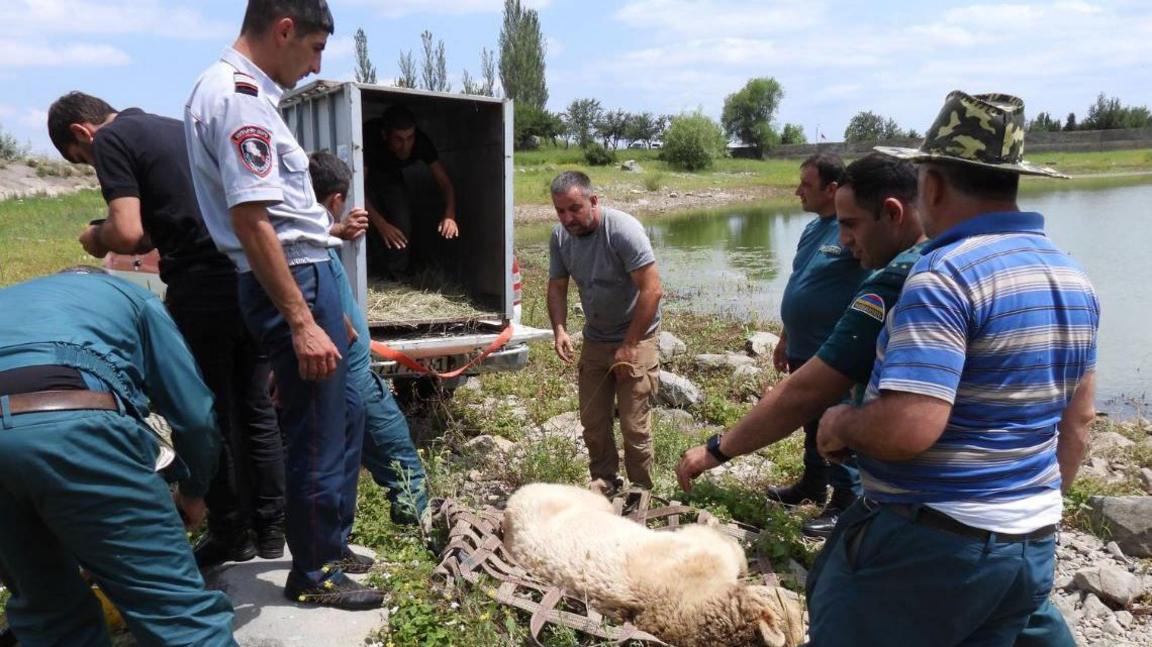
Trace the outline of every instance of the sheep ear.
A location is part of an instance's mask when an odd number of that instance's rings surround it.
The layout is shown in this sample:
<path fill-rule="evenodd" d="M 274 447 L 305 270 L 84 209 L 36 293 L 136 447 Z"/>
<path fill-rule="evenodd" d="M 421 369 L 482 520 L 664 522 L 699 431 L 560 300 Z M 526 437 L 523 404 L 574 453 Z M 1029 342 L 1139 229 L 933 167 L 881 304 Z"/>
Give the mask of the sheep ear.
<path fill-rule="evenodd" d="M 762 618 L 758 621 L 758 628 L 762 641 L 768 647 L 785 647 L 787 642 L 785 634 L 773 623 L 768 622 L 766 619 Z"/>

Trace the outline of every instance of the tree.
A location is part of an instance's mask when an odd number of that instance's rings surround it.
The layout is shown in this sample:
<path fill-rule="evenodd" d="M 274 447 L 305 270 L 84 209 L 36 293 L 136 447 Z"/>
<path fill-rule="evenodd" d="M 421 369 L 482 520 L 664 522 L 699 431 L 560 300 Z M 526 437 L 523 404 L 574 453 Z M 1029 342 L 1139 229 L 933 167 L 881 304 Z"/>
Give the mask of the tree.
<path fill-rule="evenodd" d="M 1061 130 L 1061 124 L 1059 120 L 1053 118 L 1048 112 L 1040 112 L 1028 123 L 1027 132 L 1053 132 Z"/>
<path fill-rule="evenodd" d="M 618 109 L 612 111 L 604 112 L 594 126 L 596 133 L 601 137 L 605 148 L 616 149 L 621 138 L 625 137 L 631 116 L 630 114 L 623 110 Z"/>
<path fill-rule="evenodd" d="M 1102 91 L 1093 105 L 1089 107 L 1086 116 L 1080 125 L 1080 129 L 1089 130 L 1101 130 L 1131 128 L 1141 128 L 1149 126 L 1152 118 L 1147 107 L 1143 106 L 1123 106 L 1118 97 L 1107 98 Z"/>
<path fill-rule="evenodd" d="M 911 133 L 900 128 L 894 119 L 886 118 L 870 111 L 861 111 L 852 117 L 844 133 L 844 141 L 849 142 L 861 142 L 878 141 L 897 138 L 911 137 Z"/>
<path fill-rule="evenodd" d="M 402 51 L 398 61 L 398 65 L 400 73 L 395 82 L 396 87 L 413 89 L 417 87 L 417 68 L 411 51 L 405 52 Z"/>
<path fill-rule="evenodd" d="M 1073 131 L 1078 129 L 1077 119 L 1074 112 L 1069 112 L 1067 116 L 1063 130 L 1066 131 Z"/>
<path fill-rule="evenodd" d="M 495 87 L 496 80 L 495 61 L 494 52 L 484 47 L 481 53 L 481 84 L 482 94 L 486 96 L 496 96 Z"/>
<path fill-rule="evenodd" d="M 595 99 L 577 99 L 572 101 L 564 115 L 564 120 L 567 135 L 580 147 L 584 147 L 592 137 L 592 130 L 601 117 L 602 109 L 600 102 Z"/>
<path fill-rule="evenodd" d="M 651 148 L 653 141 L 659 138 L 667 126 L 667 117 L 663 115 L 655 115 L 649 111 L 631 115 L 625 133 L 625 138 L 632 142 L 643 142 L 647 148 Z"/>
<path fill-rule="evenodd" d="M 724 134 L 719 124 L 698 111 L 694 113 L 677 116 L 672 119 L 664 136 L 663 158 L 673 166 L 690 171 L 705 169 L 711 166 L 715 158 L 724 154 L 726 143 Z"/>
<path fill-rule="evenodd" d="M 780 138 L 780 143 L 785 145 L 794 144 L 806 144 L 807 140 L 802 126 L 798 124 L 786 123 L 782 130 Z"/>
<path fill-rule="evenodd" d="M 556 138 L 562 135 L 564 131 L 564 124 L 558 115 L 527 104 L 515 103 L 514 108 L 514 144 L 517 150 L 528 150 L 536 148 L 541 140 L 548 140 L 555 143 Z"/>
<path fill-rule="evenodd" d="M 771 125 L 780 101 L 784 95 L 783 89 L 775 79 L 770 77 L 750 79 L 742 90 L 727 96 L 725 100 L 721 121 L 728 136 L 737 138 L 745 144 L 754 147 L 762 154 L 776 137 Z"/>
<path fill-rule="evenodd" d="M 355 52 L 357 67 L 355 74 L 355 81 L 363 83 L 373 84 L 377 83 L 377 76 L 376 69 L 369 58 L 366 35 L 362 28 L 358 28 L 354 36 Z"/>
<path fill-rule="evenodd" d="M 545 76 L 545 47 L 536 10 L 522 8 L 520 0 L 505 0 L 503 23 L 499 38 L 500 57 L 499 64 L 500 78 L 505 96 L 519 103 L 525 103 L 539 109 L 544 110 L 548 97 Z"/>
<path fill-rule="evenodd" d="M 447 79 L 445 45 L 441 39 L 437 44 L 433 44 L 433 36 L 430 31 L 426 30 L 421 34 L 424 56 L 421 76 L 424 88 L 431 91 L 446 92 L 451 91 L 451 86 Z"/>

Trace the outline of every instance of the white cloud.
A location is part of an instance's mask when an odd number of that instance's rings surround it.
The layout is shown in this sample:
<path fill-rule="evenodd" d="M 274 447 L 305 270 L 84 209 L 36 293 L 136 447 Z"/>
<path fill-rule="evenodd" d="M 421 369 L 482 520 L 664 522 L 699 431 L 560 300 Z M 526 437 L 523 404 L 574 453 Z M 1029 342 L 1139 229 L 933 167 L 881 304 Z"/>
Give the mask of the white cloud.
<path fill-rule="evenodd" d="M 104 67 L 125 65 L 131 62 L 129 55 L 122 50 L 108 45 L 78 43 L 64 46 L 59 46 L 40 43 L 29 43 L 0 38 L 0 67 L 55 67 L 64 66 L 87 67 Z"/>
<path fill-rule="evenodd" d="M 413 14 L 452 15 L 482 13 L 495 13 L 503 10 L 504 0 L 388 0 L 384 2 L 377 0 L 351 0 L 348 4 L 358 6 L 366 6 L 378 9 L 377 15 L 384 18 L 397 18 Z M 521 4 L 526 8 L 539 10 L 550 5 L 552 0 L 523 0 Z"/>
<path fill-rule="evenodd" d="M 355 53 L 355 42 L 353 37 L 349 36 L 333 36 L 328 39 L 323 56 L 327 60 L 340 60 L 353 57 Z"/>
<path fill-rule="evenodd" d="M 30 129 L 45 128 L 47 123 L 48 115 L 46 110 L 34 108 L 24 108 L 17 118 L 17 122 L 21 125 Z"/>
<path fill-rule="evenodd" d="M 814 0 L 787 0 L 775 2 L 740 2 L 732 0 L 630 0 L 613 15 L 615 19 L 636 28 L 662 33 L 689 35 L 695 38 L 724 37 L 770 33 L 799 32 L 808 37 L 821 36 L 806 29 L 825 22 L 825 9 L 822 2 Z"/>
<path fill-rule="evenodd" d="M 0 14 L 5 17 L 0 23 L 0 33 L 17 36 L 53 34 L 93 34 L 108 35 L 131 34 L 163 34 L 166 38 L 185 39 L 219 39 L 236 33 L 239 25 L 207 20 L 197 11 L 173 2 L 165 3 L 158 0 L 0 0 Z"/>

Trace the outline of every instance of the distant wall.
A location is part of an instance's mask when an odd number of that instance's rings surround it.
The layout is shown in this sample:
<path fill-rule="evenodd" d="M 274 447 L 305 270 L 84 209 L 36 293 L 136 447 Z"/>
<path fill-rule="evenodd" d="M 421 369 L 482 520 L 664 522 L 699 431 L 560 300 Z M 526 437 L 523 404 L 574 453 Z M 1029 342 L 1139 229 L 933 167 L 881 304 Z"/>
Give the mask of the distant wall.
<path fill-rule="evenodd" d="M 1152 148 L 1152 128 L 1124 129 L 1059 132 L 1034 132 L 1026 134 L 1025 153 L 1087 151 L 1101 151 Z M 770 158 L 804 158 L 817 152 L 834 152 L 851 158 L 870 152 L 875 145 L 918 147 L 922 140 L 902 138 L 877 142 L 831 142 L 816 144 L 789 145 L 774 147 L 766 156 Z"/>

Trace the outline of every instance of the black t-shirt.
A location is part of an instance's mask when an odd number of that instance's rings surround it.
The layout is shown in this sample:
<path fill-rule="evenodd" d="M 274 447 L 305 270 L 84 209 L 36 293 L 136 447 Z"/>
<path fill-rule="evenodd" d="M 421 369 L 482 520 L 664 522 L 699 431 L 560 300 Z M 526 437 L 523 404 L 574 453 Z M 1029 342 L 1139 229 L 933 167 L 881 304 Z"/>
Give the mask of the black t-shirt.
<path fill-rule="evenodd" d="M 93 162 L 104 198 L 109 202 L 118 198 L 135 197 L 140 200 L 142 226 L 161 255 L 160 278 L 174 291 L 192 290 L 191 283 L 195 283 L 197 292 L 215 295 L 235 291 L 236 278 L 235 267 L 227 257 L 217 250 L 203 223 L 194 191 L 182 122 L 132 108 L 119 112 L 114 120 L 97 131 L 93 141 Z"/>
<path fill-rule="evenodd" d="M 366 121 L 365 130 L 367 143 L 365 153 L 367 170 L 370 175 L 382 174 L 397 180 L 402 179 L 403 169 L 419 161 L 430 165 L 438 160 L 438 152 L 430 138 L 418 128 L 415 132 L 415 139 L 411 155 L 405 160 L 398 159 L 388 146 L 383 131 L 383 121 L 379 118 Z"/>

